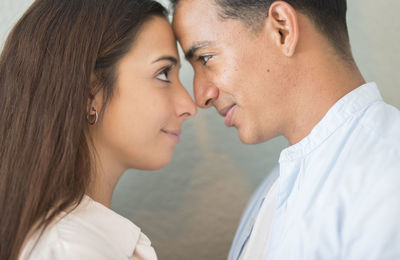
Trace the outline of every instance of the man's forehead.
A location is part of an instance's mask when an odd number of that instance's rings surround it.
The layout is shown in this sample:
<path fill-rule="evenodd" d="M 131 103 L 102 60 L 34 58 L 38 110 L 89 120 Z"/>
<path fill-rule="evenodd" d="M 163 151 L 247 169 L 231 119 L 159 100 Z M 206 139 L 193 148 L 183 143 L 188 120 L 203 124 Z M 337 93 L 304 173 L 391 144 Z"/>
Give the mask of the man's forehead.
<path fill-rule="evenodd" d="M 190 17 L 196 19 L 201 19 L 202 17 L 206 17 L 211 18 L 211 16 L 215 18 L 216 17 L 218 12 L 217 10 L 218 8 L 215 2 L 215 0 L 180 0 L 178 5 L 176 7 L 174 14 L 174 21 L 177 17 L 182 18 L 186 18 Z"/>
<path fill-rule="evenodd" d="M 188 6 L 189 8 L 191 7 L 200 5 L 205 6 L 212 7 L 216 7 L 216 0 L 178 0 L 176 5 L 175 6 L 176 10 L 180 8 L 182 6 Z"/>
<path fill-rule="evenodd" d="M 214 0 L 181 0 L 174 14 L 173 21 L 173 28 L 177 36 L 180 41 L 187 39 L 189 39 L 192 41 L 208 41 L 213 39 L 204 39 L 207 38 L 212 37 L 220 22 L 215 7 L 210 8 L 210 2 L 214 2 Z"/>

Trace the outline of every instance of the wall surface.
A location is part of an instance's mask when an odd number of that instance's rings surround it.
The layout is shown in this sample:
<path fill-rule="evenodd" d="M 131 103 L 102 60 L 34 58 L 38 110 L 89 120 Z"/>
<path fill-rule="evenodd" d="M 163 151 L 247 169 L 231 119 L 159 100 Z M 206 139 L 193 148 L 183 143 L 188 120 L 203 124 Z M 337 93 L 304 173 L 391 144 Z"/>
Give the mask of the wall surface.
<path fill-rule="evenodd" d="M 121 179 L 115 191 L 112 203 L 112 208 L 138 225 L 151 239 L 160 259 L 173 260 L 214 260 L 225 259 L 242 212 L 250 196 L 257 186 L 276 164 L 281 150 L 287 146 L 287 141 L 281 137 L 260 145 L 249 146 L 240 143 L 235 129 L 227 129 L 213 108 L 209 110 L 199 110 L 198 115 L 184 125 L 182 141 L 177 148 L 172 163 L 162 170 L 154 172 L 147 172 L 132 170 L 127 171 Z M 377 82 L 386 101 L 400 108 L 400 88 L 399 84 L 400 74 L 400 19 L 398 15 L 400 4 L 399 0 L 386 0 L 378 3 L 373 0 L 349 0 L 348 5 L 348 22 L 354 56 L 367 81 Z M 0 45 L 4 41 L 7 34 L 20 15 L 31 4 L 32 0 L 0 0 Z M 191 94 L 193 73 L 188 63 L 183 61 L 181 72 L 181 80 Z"/>

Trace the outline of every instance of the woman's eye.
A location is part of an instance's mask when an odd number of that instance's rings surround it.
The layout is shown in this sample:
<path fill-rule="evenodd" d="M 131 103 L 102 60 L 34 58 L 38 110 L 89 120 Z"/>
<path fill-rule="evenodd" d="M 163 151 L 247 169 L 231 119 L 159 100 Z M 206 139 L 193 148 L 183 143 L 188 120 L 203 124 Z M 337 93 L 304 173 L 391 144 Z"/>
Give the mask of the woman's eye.
<path fill-rule="evenodd" d="M 171 67 L 168 67 L 164 69 L 155 77 L 158 79 L 165 82 L 170 83 L 170 80 L 168 78 L 169 73 L 171 69 Z"/>
<path fill-rule="evenodd" d="M 203 63 L 203 65 L 206 65 L 208 62 L 213 56 L 211 55 L 205 55 L 203 56 L 199 56 L 199 59 L 197 59 Z"/>

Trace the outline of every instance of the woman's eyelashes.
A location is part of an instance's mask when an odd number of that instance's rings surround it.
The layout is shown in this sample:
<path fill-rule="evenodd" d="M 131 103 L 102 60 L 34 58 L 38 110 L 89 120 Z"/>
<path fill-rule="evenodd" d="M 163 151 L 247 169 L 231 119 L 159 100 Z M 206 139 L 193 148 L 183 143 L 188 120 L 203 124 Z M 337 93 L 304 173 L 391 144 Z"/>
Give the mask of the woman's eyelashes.
<path fill-rule="evenodd" d="M 163 68 L 156 76 L 157 79 L 164 82 L 171 83 L 171 81 L 169 79 L 169 75 L 171 70 L 173 66 L 174 65 L 170 65 L 168 66 Z"/>
<path fill-rule="evenodd" d="M 198 57 L 198 61 L 202 62 L 203 65 L 206 65 L 208 62 L 213 56 L 214 55 L 202 55 Z"/>

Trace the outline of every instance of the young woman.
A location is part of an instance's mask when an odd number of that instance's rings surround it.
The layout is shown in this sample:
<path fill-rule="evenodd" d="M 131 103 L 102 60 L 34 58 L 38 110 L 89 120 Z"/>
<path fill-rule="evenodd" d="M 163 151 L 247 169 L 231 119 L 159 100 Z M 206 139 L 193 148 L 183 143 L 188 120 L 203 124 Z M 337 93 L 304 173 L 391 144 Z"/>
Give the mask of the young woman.
<path fill-rule="evenodd" d="M 126 169 L 159 169 L 170 162 L 175 145 L 179 142 L 182 122 L 196 114 L 195 105 L 179 81 L 178 77 L 179 63 L 176 42 L 162 6 L 150 0 L 36 0 L 14 27 L 7 40 L 0 58 L 0 259 L 153 259 L 157 258 L 148 238 L 131 222 L 109 209 L 112 193 L 120 177 Z"/>

